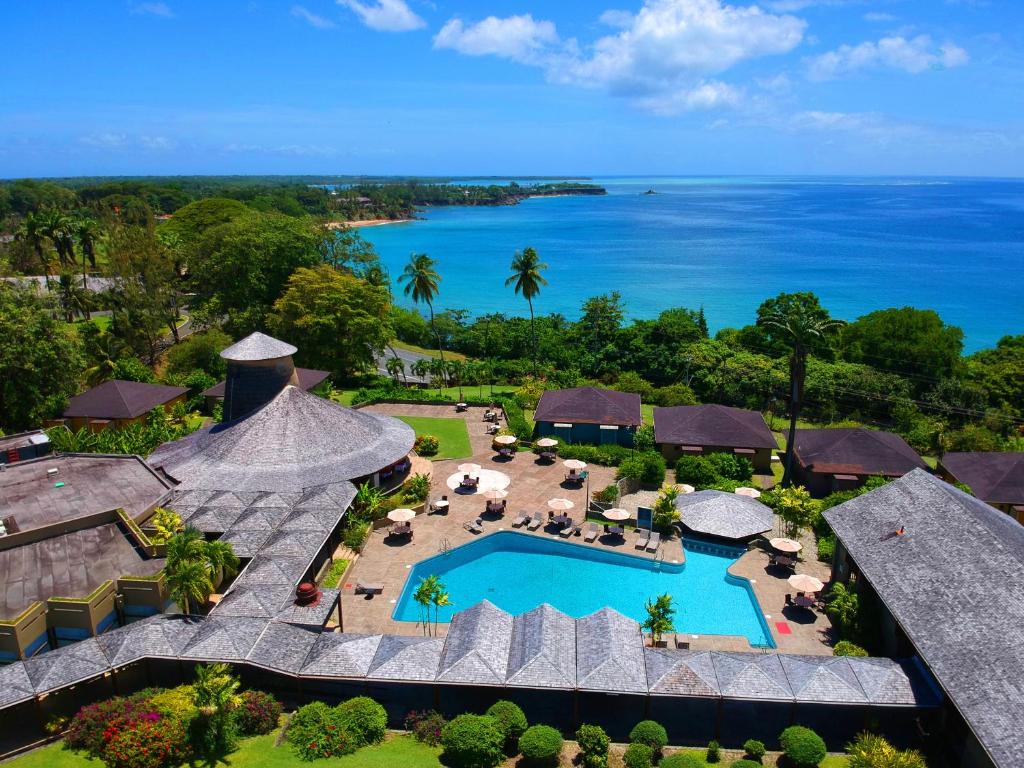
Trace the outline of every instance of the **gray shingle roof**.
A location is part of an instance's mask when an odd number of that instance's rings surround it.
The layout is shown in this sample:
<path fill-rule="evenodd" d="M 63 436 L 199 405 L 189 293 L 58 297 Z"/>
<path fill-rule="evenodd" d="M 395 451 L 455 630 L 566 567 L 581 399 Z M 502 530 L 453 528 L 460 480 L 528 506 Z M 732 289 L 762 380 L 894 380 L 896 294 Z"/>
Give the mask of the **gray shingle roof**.
<path fill-rule="evenodd" d="M 276 621 L 306 626 L 323 627 L 330 617 L 331 613 L 337 605 L 340 593 L 337 589 L 322 588 L 320 599 L 315 605 L 298 605 L 293 598 L 274 617 Z"/>
<path fill-rule="evenodd" d="M 24 664 L 7 664 L 0 667 L 0 708 L 10 706 L 34 698 L 34 689 Z"/>
<path fill-rule="evenodd" d="M 613 692 L 646 692 L 647 688 L 642 636 L 637 622 L 607 607 L 590 615 L 576 620 L 577 666 L 577 684 L 580 689 Z"/>
<path fill-rule="evenodd" d="M 232 616 L 271 618 L 276 617 L 294 597 L 294 587 L 285 582 L 277 584 L 241 585 L 233 586 L 217 605 L 215 613 L 217 617 Z"/>
<path fill-rule="evenodd" d="M 920 457 L 900 436 L 893 433 L 862 428 L 831 428 L 827 429 L 800 429 L 796 431 L 794 456 L 799 464 L 815 473 L 900 476 L 916 468 L 925 469 L 926 465 Z"/>
<path fill-rule="evenodd" d="M 301 669 L 302 676 L 325 677 L 365 677 L 381 642 L 381 635 L 366 635 L 328 632 L 320 635 L 310 649 Z"/>
<path fill-rule="evenodd" d="M 68 405 L 63 414 L 64 418 L 129 419 L 144 415 L 155 408 L 189 392 L 187 388 L 120 380 L 109 380 L 70 399 Z"/>
<path fill-rule="evenodd" d="M 367 678 L 385 680 L 414 681 L 433 681 L 437 674 L 445 639 L 426 637 L 384 635 L 381 639 L 376 652 L 367 671 Z"/>
<path fill-rule="evenodd" d="M 259 585 L 286 584 L 293 589 L 304 573 L 309 563 L 309 558 L 284 556 L 257 555 L 237 578 L 234 584 Z"/>
<path fill-rule="evenodd" d="M 656 442 L 660 444 L 740 448 L 777 448 L 777 442 L 760 412 L 714 404 L 691 406 L 657 407 L 652 410 Z"/>
<path fill-rule="evenodd" d="M 258 554 L 264 543 L 270 536 L 273 531 L 269 529 L 265 530 L 241 530 L 233 527 L 219 539 L 231 544 L 236 555 L 243 558 L 253 558 Z"/>
<path fill-rule="evenodd" d="M 270 622 L 248 654 L 247 661 L 262 667 L 283 672 L 292 675 L 298 674 L 311 648 L 321 635 L 321 631 L 317 628 L 303 627 L 285 623 Z"/>
<path fill-rule="evenodd" d="M 930 676 L 921 669 L 919 660 L 896 660 L 880 657 L 850 657 L 851 666 L 868 700 L 877 704 L 902 705 L 938 703 L 943 699 L 941 693 L 936 687 Z"/>
<path fill-rule="evenodd" d="M 978 452 L 951 452 L 944 455 L 939 464 L 959 481 L 969 486 L 973 495 L 989 503 L 1008 504 L 1015 505 L 1024 504 L 1024 453 Z"/>
<path fill-rule="evenodd" d="M 297 352 L 297 348 L 288 343 L 259 332 L 254 332 L 222 351 L 220 355 L 224 360 L 246 362 L 270 360 L 291 356 Z"/>
<path fill-rule="evenodd" d="M 644 648 L 648 687 L 651 693 L 671 694 L 690 696 L 711 696 L 715 697 L 719 696 L 718 684 L 710 652 L 697 652 L 677 650 Z"/>
<path fill-rule="evenodd" d="M 161 446 L 150 456 L 150 463 L 162 469 L 186 488 L 221 488 L 236 491 L 297 491 L 327 483 L 341 483 L 373 473 L 402 459 L 411 450 L 415 437 L 414 431 L 400 420 L 379 414 L 347 408 L 292 386 L 287 386 L 268 403 L 243 418 L 197 431 L 184 438 Z"/>
<path fill-rule="evenodd" d="M 693 493 L 680 495 L 675 502 L 680 514 L 680 520 L 690 530 L 729 539 L 744 539 L 771 530 L 774 523 L 774 516 L 771 509 L 755 499 L 743 495 L 715 490 L 704 490 Z"/>
<path fill-rule="evenodd" d="M 589 387 L 581 387 L 569 389 L 544 391 L 541 396 L 534 414 L 534 420 L 538 422 L 557 422 L 636 426 L 641 425 L 641 400 L 639 394 Z"/>
<path fill-rule="evenodd" d="M 124 627 L 99 635 L 97 640 L 105 656 L 113 668 L 147 658 L 175 658 L 191 637 L 198 629 L 201 620 L 169 615 L 159 615 L 131 623 Z"/>
<path fill-rule="evenodd" d="M 903 629 L 940 685 L 967 721 L 998 766 L 1024 766 L 1024 736 L 1016 716 L 1024 705 L 1024 574 L 1024 528 L 1009 517 L 926 472 L 915 472 L 826 512 L 825 516 L 858 568 Z M 895 535 L 901 525 L 906 533 Z"/>
<path fill-rule="evenodd" d="M 238 662 L 244 660 L 268 624 L 266 619 L 240 617 L 226 617 L 222 619 L 215 616 L 208 616 L 199 626 L 180 652 L 182 658 L 203 661 L 217 661 Z"/>
<path fill-rule="evenodd" d="M 714 652 L 712 659 L 721 694 L 732 698 L 770 700 L 789 700 L 793 698 L 793 693 L 778 655 L 773 654 L 726 653 Z"/>
<path fill-rule="evenodd" d="M 833 657 L 780 655 L 779 659 L 796 700 L 801 701 L 830 702 L 840 703 L 867 702 L 867 697 L 852 666 L 846 657 Z"/>
<path fill-rule="evenodd" d="M 506 683 L 514 686 L 537 687 L 574 688 L 576 683 L 576 662 L 575 621 L 546 603 L 513 619 Z"/>
<path fill-rule="evenodd" d="M 498 685 L 504 684 L 512 637 L 513 617 L 485 600 L 458 614 L 451 621 L 440 661 L 437 681 Z"/>
<path fill-rule="evenodd" d="M 95 638 L 88 638 L 64 647 L 29 659 L 24 662 L 25 672 L 37 694 L 50 692 L 100 675 L 109 670 L 110 665 Z"/>

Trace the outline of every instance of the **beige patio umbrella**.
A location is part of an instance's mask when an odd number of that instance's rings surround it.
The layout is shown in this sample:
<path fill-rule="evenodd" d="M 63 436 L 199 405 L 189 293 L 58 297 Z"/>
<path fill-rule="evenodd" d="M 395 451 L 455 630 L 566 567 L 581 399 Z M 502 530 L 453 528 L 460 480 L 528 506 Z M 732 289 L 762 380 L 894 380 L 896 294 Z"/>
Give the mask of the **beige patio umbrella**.
<path fill-rule="evenodd" d="M 603 516 L 608 519 L 614 521 L 624 521 L 629 519 L 631 515 L 627 510 L 620 508 L 612 508 L 603 512 Z"/>
<path fill-rule="evenodd" d="M 513 435 L 500 435 L 494 438 L 494 442 L 500 445 L 511 445 L 517 443 L 517 438 Z"/>
<path fill-rule="evenodd" d="M 788 582 L 791 587 L 798 591 L 807 592 L 817 592 L 824 588 L 824 583 L 809 574 L 796 574 L 788 577 Z"/>
<path fill-rule="evenodd" d="M 587 467 L 586 463 L 580 460 L 576 459 L 568 459 L 563 462 L 563 466 L 571 470 L 576 470 L 578 471 L 583 470 Z"/>
<path fill-rule="evenodd" d="M 802 545 L 798 542 L 788 538 L 773 538 L 769 540 L 770 546 L 777 551 L 789 553 L 796 553 L 801 551 Z"/>
<path fill-rule="evenodd" d="M 412 520 L 416 515 L 414 510 L 406 508 L 400 508 L 391 511 L 387 514 L 388 519 L 397 522 L 406 522 Z"/>
<path fill-rule="evenodd" d="M 552 498 L 547 503 L 549 508 L 553 511 L 565 511 L 573 509 L 575 505 L 571 500 L 563 498 Z"/>
<path fill-rule="evenodd" d="M 752 498 L 757 498 L 761 496 L 761 491 L 751 487 L 739 487 L 735 489 L 735 494 L 746 496 Z"/>
<path fill-rule="evenodd" d="M 472 463 L 463 463 L 458 466 L 458 470 L 464 474 L 475 475 L 480 472 L 481 468 L 480 464 Z"/>
<path fill-rule="evenodd" d="M 500 500 L 506 498 L 508 495 L 508 491 L 503 489 L 493 489 L 486 491 L 483 495 L 486 500 Z"/>
<path fill-rule="evenodd" d="M 678 484 L 678 488 L 680 489 L 681 493 L 686 494 L 695 493 L 695 487 L 691 485 L 687 484 Z"/>
<path fill-rule="evenodd" d="M 550 438 L 542 438 L 536 441 L 536 446 L 543 448 L 554 447 L 558 445 L 558 441 L 554 439 Z"/>

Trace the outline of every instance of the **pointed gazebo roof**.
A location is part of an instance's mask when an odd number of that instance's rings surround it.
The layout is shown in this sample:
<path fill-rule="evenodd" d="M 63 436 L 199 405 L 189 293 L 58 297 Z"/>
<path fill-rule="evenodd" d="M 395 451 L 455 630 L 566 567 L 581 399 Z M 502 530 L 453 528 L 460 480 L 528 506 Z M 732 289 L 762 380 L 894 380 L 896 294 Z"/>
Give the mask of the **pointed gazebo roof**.
<path fill-rule="evenodd" d="M 297 352 L 297 348 L 285 342 L 259 332 L 255 332 L 223 350 L 219 355 L 225 360 L 237 362 L 250 362 L 276 359 L 291 356 Z"/>

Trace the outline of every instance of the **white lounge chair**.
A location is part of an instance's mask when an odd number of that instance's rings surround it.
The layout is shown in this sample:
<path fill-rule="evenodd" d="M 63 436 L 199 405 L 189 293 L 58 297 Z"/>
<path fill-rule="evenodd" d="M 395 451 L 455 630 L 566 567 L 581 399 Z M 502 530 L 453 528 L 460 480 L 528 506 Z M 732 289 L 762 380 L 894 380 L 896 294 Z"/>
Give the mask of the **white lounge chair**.
<path fill-rule="evenodd" d="M 535 512 L 532 519 L 527 526 L 528 530 L 536 530 L 544 524 L 544 520 L 542 514 L 539 512 Z"/>
<path fill-rule="evenodd" d="M 558 532 L 560 536 L 565 537 L 569 537 L 576 528 L 575 524 L 572 518 L 566 518 L 564 525 Z"/>
<path fill-rule="evenodd" d="M 652 532 L 648 542 L 646 545 L 646 551 L 651 552 L 656 552 L 660 544 L 660 533 L 656 532 Z"/>
<path fill-rule="evenodd" d="M 635 541 L 635 549 L 646 549 L 649 540 L 650 532 L 646 529 L 637 529 L 637 537 Z"/>
<path fill-rule="evenodd" d="M 600 531 L 596 523 L 590 523 L 586 532 L 583 537 L 585 542 L 592 542 L 596 540 L 599 535 Z"/>
<path fill-rule="evenodd" d="M 482 525 L 482 520 L 479 518 L 475 519 L 477 520 L 464 523 L 463 526 L 466 530 L 472 533 L 477 534 L 482 533 L 483 530 Z"/>
<path fill-rule="evenodd" d="M 524 512 L 518 515 L 512 522 L 512 527 L 520 527 L 527 523 L 530 519 L 528 514 Z"/>

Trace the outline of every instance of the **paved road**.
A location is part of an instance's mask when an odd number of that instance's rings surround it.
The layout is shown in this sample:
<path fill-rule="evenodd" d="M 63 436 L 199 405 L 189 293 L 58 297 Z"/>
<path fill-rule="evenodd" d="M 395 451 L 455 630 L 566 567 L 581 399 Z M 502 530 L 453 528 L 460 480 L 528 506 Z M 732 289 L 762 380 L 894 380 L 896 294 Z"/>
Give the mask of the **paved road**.
<path fill-rule="evenodd" d="M 425 354 L 397 348 L 387 347 L 382 355 L 378 356 L 377 360 L 378 374 L 390 377 L 385 366 L 387 360 L 393 357 L 397 357 L 403 361 L 405 366 L 405 372 L 404 376 L 399 376 L 401 380 L 411 383 L 422 384 L 429 384 L 429 377 L 418 377 L 412 374 L 411 369 L 412 364 L 419 360 L 429 360 L 434 359 L 430 356 Z"/>

